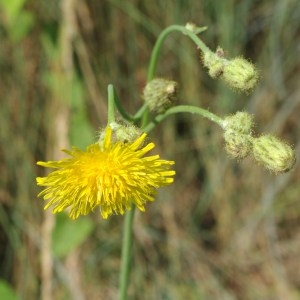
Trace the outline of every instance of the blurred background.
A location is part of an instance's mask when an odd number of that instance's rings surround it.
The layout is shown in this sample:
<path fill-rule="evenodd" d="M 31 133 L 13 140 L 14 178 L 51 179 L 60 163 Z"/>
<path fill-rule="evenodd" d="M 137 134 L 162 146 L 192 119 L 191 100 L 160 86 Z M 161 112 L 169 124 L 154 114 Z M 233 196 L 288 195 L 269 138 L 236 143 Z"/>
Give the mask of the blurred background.
<path fill-rule="evenodd" d="M 36 196 L 41 190 L 35 183 L 36 176 L 44 176 L 46 171 L 36 165 L 36 161 L 62 158 L 60 149 L 75 146 L 83 148 L 96 140 L 98 129 L 106 125 L 107 85 L 113 83 L 123 106 L 133 114 L 142 104 L 141 94 L 146 81 L 147 68 L 152 48 L 161 30 L 170 25 L 192 22 L 209 28 L 200 36 L 212 50 L 221 45 L 229 57 L 241 55 L 254 61 L 261 73 L 260 83 L 251 95 L 236 94 L 223 84 L 208 77 L 199 59 L 200 54 L 193 43 L 183 35 L 175 33 L 166 40 L 156 75 L 179 82 L 179 103 L 201 106 L 221 116 L 242 110 L 255 114 L 256 133 L 271 132 L 286 140 L 295 147 L 299 158 L 300 144 L 300 4 L 298 0 L 275 1 L 267 0 L 256 1 L 250 0 L 199 1 L 91 0 L 0 0 L 0 277 L 0 299 L 47 299 L 117 299 L 123 217 L 115 216 L 103 221 L 98 211 L 74 222 L 62 214 L 55 216 L 43 210 L 44 201 Z M 183 114 L 170 117 L 150 133 L 157 151 L 163 158 L 176 161 L 176 183 L 160 191 L 156 201 L 148 206 L 145 213 L 137 213 L 135 217 L 133 256 L 128 299 L 200 299 L 253 300 L 300 299 L 300 175 L 298 163 L 290 173 L 276 176 L 253 163 L 251 159 L 238 162 L 229 158 L 224 151 L 222 132 L 217 126 L 199 117 Z"/>

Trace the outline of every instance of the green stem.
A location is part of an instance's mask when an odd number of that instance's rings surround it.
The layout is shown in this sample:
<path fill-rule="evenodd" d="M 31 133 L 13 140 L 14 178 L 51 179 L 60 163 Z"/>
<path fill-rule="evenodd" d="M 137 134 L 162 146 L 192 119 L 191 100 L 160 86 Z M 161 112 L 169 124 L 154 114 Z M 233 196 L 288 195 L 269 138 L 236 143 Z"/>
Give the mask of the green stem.
<path fill-rule="evenodd" d="M 146 133 L 153 129 L 156 125 L 169 115 L 182 112 L 187 112 L 199 114 L 219 124 L 221 123 L 221 119 L 206 110 L 197 107 L 183 106 L 178 106 L 170 109 L 162 115 L 157 116 L 153 122 L 149 123 L 149 110 L 147 106 L 143 105 L 133 118 L 126 114 L 119 103 L 118 99 L 114 97 L 113 88 L 112 89 L 112 101 L 109 100 L 109 111 L 110 113 L 110 103 L 112 111 L 114 102 L 115 99 L 115 104 L 123 117 L 128 120 L 136 121 L 142 119 L 141 127 L 142 127 Z M 126 213 L 123 238 L 120 280 L 119 300 L 127 300 L 127 290 L 129 278 L 132 238 L 132 227 L 135 208 L 133 207 L 130 211 Z M 196 33 L 182 26 L 176 25 L 172 25 L 162 31 L 156 42 L 151 55 L 147 78 L 147 82 L 151 81 L 154 76 L 160 52 L 164 41 L 169 34 L 174 31 L 178 31 L 190 37 L 203 52 L 207 52 L 211 50 L 200 40 Z M 199 28 L 198 33 L 206 29 L 204 28 Z M 108 120 L 112 119 L 112 115 Z"/>
<path fill-rule="evenodd" d="M 108 115 L 110 115 L 109 120 L 111 117 L 111 122 L 114 121 L 114 107 L 115 106 L 120 114 L 123 118 L 124 119 L 130 122 L 135 122 L 138 120 L 142 119 L 145 112 L 148 109 L 146 104 L 145 104 L 138 110 L 134 116 L 132 116 L 126 112 L 122 106 L 114 87 L 110 84 L 108 87 L 108 98 L 109 100 Z M 114 102 L 114 105 L 113 104 L 112 102 Z"/>
<path fill-rule="evenodd" d="M 114 112 L 115 100 L 114 89 L 112 84 L 109 84 L 108 87 L 108 124 L 109 124 L 115 121 L 115 116 Z"/>
<path fill-rule="evenodd" d="M 119 293 L 119 300 L 126 300 L 127 298 L 127 290 L 129 278 L 130 265 L 131 257 L 132 237 L 133 235 L 132 227 L 134 216 L 135 210 L 135 206 L 133 206 L 132 209 L 125 214 L 124 228 L 123 235 L 122 253 L 121 262 L 121 267 Z"/>
<path fill-rule="evenodd" d="M 134 116 L 133 116 L 126 112 L 122 106 L 118 96 L 114 88 L 114 100 L 115 106 L 119 112 L 120 114 L 123 118 L 124 119 L 130 122 L 134 122 L 133 123 L 142 118 L 144 112 L 146 108 L 146 107 L 145 103 Z"/>
<path fill-rule="evenodd" d="M 147 80 L 148 82 L 153 79 L 155 72 L 159 56 L 160 51 L 164 41 L 169 34 L 174 31 L 178 31 L 187 36 L 194 41 L 194 42 L 204 53 L 207 52 L 212 52 L 195 33 L 189 29 L 183 26 L 177 25 L 171 25 L 161 32 L 156 42 L 151 55 L 148 72 Z"/>
<path fill-rule="evenodd" d="M 142 118 L 145 112 L 148 108 L 148 107 L 145 103 L 135 114 L 133 118 L 135 119 L 133 120 L 137 120 Z"/>
<path fill-rule="evenodd" d="M 146 132 L 149 132 L 154 129 L 157 125 L 159 123 L 164 120 L 164 119 L 170 115 L 180 113 L 189 113 L 201 115 L 201 116 L 206 118 L 222 127 L 223 119 L 212 113 L 207 110 L 197 107 L 185 105 L 179 105 L 181 106 L 176 106 L 169 109 L 163 114 L 158 115 L 153 121 L 146 126 L 142 129 Z"/>

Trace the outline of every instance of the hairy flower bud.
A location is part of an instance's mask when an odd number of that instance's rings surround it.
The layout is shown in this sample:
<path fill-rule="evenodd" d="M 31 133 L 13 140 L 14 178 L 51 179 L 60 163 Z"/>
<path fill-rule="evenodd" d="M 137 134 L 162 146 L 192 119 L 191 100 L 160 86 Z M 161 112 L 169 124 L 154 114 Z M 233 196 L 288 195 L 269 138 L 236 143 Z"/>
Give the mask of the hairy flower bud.
<path fill-rule="evenodd" d="M 130 143 L 136 140 L 142 133 L 140 129 L 131 124 L 121 124 L 114 122 L 113 122 L 109 124 L 109 126 L 112 130 L 112 132 L 111 141 L 115 143 L 117 142 L 126 143 Z M 103 146 L 103 142 L 105 137 L 106 129 L 105 129 L 100 132 L 99 140 L 98 143 L 102 146 Z"/>
<path fill-rule="evenodd" d="M 206 51 L 203 55 L 202 59 L 204 65 L 208 70 L 209 75 L 214 79 L 219 78 L 223 80 L 231 87 L 236 90 L 248 93 L 255 87 L 258 82 L 259 76 L 258 72 L 254 65 L 250 62 L 242 57 L 238 57 L 231 60 L 226 59 L 223 49 L 220 47 L 218 47 L 215 53 L 210 51 Z"/>
<path fill-rule="evenodd" d="M 229 130 L 224 132 L 225 146 L 226 152 L 233 158 L 238 159 L 242 159 L 246 157 L 250 152 L 252 148 L 252 141 L 251 143 L 252 138 L 251 135 L 243 134 Z"/>
<path fill-rule="evenodd" d="M 220 77 L 223 73 L 224 68 L 226 63 L 226 59 L 223 58 L 224 54 L 224 52 L 222 48 L 218 47 L 216 53 L 209 51 L 205 52 L 203 56 L 203 62 L 204 66 L 208 69 L 208 72 L 211 77 L 215 79 Z"/>
<path fill-rule="evenodd" d="M 231 130 L 238 133 L 245 134 L 251 134 L 254 126 L 254 116 L 246 112 L 237 112 L 237 113 L 225 117 L 223 121 L 223 129 L 228 131 Z"/>
<path fill-rule="evenodd" d="M 155 78 L 148 83 L 144 89 L 143 93 L 143 97 L 145 102 L 148 106 L 150 110 L 158 113 L 162 113 L 174 104 L 176 100 L 177 94 L 177 82 L 161 78 Z"/>
<path fill-rule="evenodd" d="M 258 72 L 254 65 L 252 63 L 241 57 L 238 57 L 228 61 L 223 70 L 222 79 L 231 87 L 236 90 L 248 93 L 250 91 L 255 87 L 258 82 L 259 77 Z"/>
<path fill-rule="evenodd" d="M 278 138 L 272 135 L 264 135 L 253 139 L 253 155 L 257 162 L 263 165 L 268 169 L 276 173 L 281 173 L 290 171 L 294 165 L 296 161 L 296 157 L 295 152 L 292 147 L 278 139 Z"/>

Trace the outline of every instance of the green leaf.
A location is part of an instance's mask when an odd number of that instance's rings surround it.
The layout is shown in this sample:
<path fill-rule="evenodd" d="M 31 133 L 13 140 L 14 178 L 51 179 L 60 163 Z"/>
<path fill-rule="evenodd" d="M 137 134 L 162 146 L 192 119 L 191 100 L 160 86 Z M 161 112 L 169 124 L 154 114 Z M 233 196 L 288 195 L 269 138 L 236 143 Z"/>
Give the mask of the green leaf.
<path fill-rule="evenodd" d="M 6 281 L 0 280 L 0 299 L 11 300 L 17 300 L 18 298 L 16 293 L 12 288 Z"/>
<path fill-rule="evenodd" d="M 77 219 L 76 221 L 72 220 L 65 213 L 61 213 L 57 215 L 56 224 L 52 235 L 53 241 L 53 246 L 52 250 L 55 257 L 63 257 L 65 256 L 78 247 L 85 241 L 91 232 L 93 228 L 93 223 L 90 219 L 86 218 Z"/>

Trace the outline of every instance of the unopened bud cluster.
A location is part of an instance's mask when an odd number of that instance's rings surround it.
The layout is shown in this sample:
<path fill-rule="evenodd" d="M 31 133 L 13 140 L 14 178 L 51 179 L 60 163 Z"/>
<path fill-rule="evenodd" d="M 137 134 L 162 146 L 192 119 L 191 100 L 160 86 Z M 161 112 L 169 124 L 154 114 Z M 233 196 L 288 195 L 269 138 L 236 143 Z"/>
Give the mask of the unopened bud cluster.
<path fill-rule="evenodd" d="M 254 123 L 254 116 L 246 112 L 237 112 L 237 113 L 225 117 L 222 125 L 225 130 L 230 130 L 238 132 L 244 134 L 249 134 L 253 131 Z"/>
<path fill-rule="evenodd" d="M 155 78 L 148 83 L 144 89 L 143 93 L 143 97 L 145 102 L 148 106 L 151 111 L 158 113 L 162 113 L 166 111 L 169 107 L 173 106 L 176 101 L 177 97 L 177 82 L 173 81 L 162 78 Z"/>
<path fill-rule="evenodd" d="M 203 63 L 204 65 L 208 70 L 209 75 L 214 79 L 220 78 L 224 72 L 224 68 L 228 61 L 224 58 L 224 53 L 222 49 L 218 47 L 216 53 L 209 51 L 205 52 L 203 56 Z"/>
<path fill-rule="evenodd" d="M 244 158 L 249 155 L 250 152 L 252 147 L 251 138 L 251 136 L 232 131 L 225 131 L 224 134 L 225 144 L 225 148 L 228 154 L 232 157 L 239 160 Z"/>
<path fill-rule="evenodd" d="M 256 85 L 258 83 L 259 75 L 257 70 L 253 64 L 247 60 L 241 57 L 237 57 L 229 60 L 224 57 L 224 53 L 223 49 L 219 47 L 216 52 L 207 51 L 203 56 L 203 61 L 204 65 L 208 70 L 209 75 L 214 79 L 219 78 L 225 81 L 229 86 L 238 91 L 249 93 Z"/>
<path fill-rule="evenodd" d="M 225 147 L 228 154 L 232 157 L 238 159 L 242 159 L 246 157 L 250 152 L 252 148 L 252 133 L 254 125 L 253 116 L 245 112 L 237 112 L 236 114 L 225 117 L 222 124 L 224 131 Z"/>
<path fill-rule="evenodd" d="M 282 173 L 290 171 L 296 162 L 296 157 L 295 152 L 291 146 L 272 135 L 268 134 L 257 137 L 252 136 L 254 124 L 253 116 L 245 112 L 237 112 L 236 114 L 225 117 L 222 124 L 224 131 L 225 147 L 228 154 L 235 159 L 242 159 L 246 157 L 251 153 L 256 161 L 274 173 Z"/>

